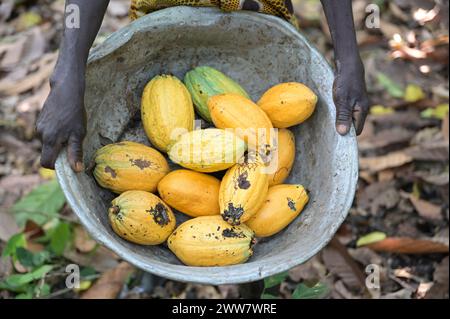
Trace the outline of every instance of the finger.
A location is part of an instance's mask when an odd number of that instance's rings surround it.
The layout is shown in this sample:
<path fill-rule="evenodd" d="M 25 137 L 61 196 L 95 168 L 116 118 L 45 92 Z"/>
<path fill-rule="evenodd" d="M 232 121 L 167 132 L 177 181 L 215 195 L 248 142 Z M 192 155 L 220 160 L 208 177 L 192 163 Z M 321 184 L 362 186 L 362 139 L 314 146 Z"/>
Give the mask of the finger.
<path fill-rule="evenodd" d="M 44 139 L 40 163 L 41 161 L 41 166 L 50 169 L 54 169 L 55 162 L 58 155 L 61 150 L 63 144 L 60 142 L 53 143 L 50 141 L 45 141 Z"/>
<path fill-rule="evenodd" d="M 341 135 L 345 135 L 349 132 L 352 122 L 352 105 L 349 104 L 345 101 L 337 101 L 336 104 L 337 111 L 336 120 L 336 128 L 337 132 Z"/>
<path fill-rule="evenodd" d="M 84 171 L 84 167 L 82 159 L 82 138 L 80 137 L 76 134 L 73 134 L 69 137 L 67 149 L 68 155 L 68 160 L 71 167 L 76 173 Z"/>
<path fill-rule="evenodd" d="M 367 115 L 367 108 L 358 104 L 357 104 L 354 109 L 353 117 L 354 119 L 354 123 L 356 130 L 356 134 L 359 135 L 361 134 L 364 128 L 365 123 Z"/>

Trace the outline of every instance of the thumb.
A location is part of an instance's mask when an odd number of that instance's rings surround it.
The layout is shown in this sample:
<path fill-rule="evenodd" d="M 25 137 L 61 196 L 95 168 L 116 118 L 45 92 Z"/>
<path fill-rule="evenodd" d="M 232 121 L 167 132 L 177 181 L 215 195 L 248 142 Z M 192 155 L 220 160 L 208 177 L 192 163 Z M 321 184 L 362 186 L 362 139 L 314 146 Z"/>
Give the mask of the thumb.
<path fill-rule="evenodd" d="M 350 130 L 350 128 L 352 124 L 352 107 L 347 100 L 338 100 L 336 101 L 335 102 L 337 111 L 336 120 L 336 128 L 337 132 L 341 135 L 346 135 Z"/>
<path fill-rule="evenodd" d="M 68 157 L 69 163 L 72 169 L 76 172 L 81 172 L 84 170 L 84 166 L 82 156 L 82 137 L 76 134 L 71 134 L 69 138 L 67 147 Z"/>

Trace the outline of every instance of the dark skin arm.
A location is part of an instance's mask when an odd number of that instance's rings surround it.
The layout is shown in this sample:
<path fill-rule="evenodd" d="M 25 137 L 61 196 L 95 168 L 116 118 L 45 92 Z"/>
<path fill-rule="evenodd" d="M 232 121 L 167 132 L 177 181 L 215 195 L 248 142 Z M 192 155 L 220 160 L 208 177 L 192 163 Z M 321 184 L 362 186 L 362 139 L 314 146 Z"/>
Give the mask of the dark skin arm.
<path fill-rule="evenodd" d="M 80 173 L 83 169 L 82 156 L 82 142 L 85 135 L 85 113 L 84 108 L 85 70 L 89 51 L 101 25 L 109 0 L 88 1 L 84 0 L 66 0 L 67 5 L 73 4 L 78 6 L 80 11 L 80 28 L 65 28 L 58 61 L 50 81 L 51 91 L 45 103 L 37 123 L 37 130 L 40 134 L 43 142 L 41 165 L 48 168 L 53 168 L 57 157 L 62 148 L 67 144 L 68 159 L 73 170 Z M 337 113 L 336 130 L 343 135 L 347 134 L 354 120 L 358 135 L 362 131 L 368 107 L 368 103 L 364 80 L 364 69 L 358 51 L 352 13 L 351 0 L 321 0 L 329 23 L 335 50 L 336 66 L 337 72 L 333 90 Z"/>
<path fill-rule="evenodd" d="M 366 90 L 363 64 L 359 55 L 352 11 L 352 4 L 351 0 L 321 0 L 328 22 L 335 53 L 336 73 L 333 90 L 334 100 L 336 107 L 336 129 L 340 135 L 344 135 L 348 133 L 353 121 L 358 135 L 362 132 L 369 107 L 369 103 Z"/>
<path fill-rule="evenodd" d="M 37 122 L 37 130 L 41 136 L 43 144 L 41 159 L 41 166 L 48 168 L 53 168 L 57 157 L 63 146 L 67 145 L 68 157 L 71 166 L 74 171 L 79 172 L 83 170 L 82 153 L 82 142 L 85 135 L 85 118 L 84 103 L 85 81 L 85 70 L 89 51 L 101 25 L 109 0 L 97 0 L 93 1 L 79 0 L 67 0 L 65 5 L 77 5 L 79 9 L 79 28 L 69 28 L 65 27 L 58 59 L 54 72 L 50 80 L 51 91 L 45 103 Z"/>

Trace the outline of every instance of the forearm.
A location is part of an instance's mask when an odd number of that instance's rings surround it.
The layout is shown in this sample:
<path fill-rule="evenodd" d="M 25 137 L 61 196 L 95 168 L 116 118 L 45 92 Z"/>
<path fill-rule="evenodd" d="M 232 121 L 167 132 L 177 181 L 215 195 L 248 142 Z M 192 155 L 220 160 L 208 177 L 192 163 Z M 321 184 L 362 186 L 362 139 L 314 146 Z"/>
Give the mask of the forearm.
<path fill-rule="evenodd" d="M 63 21 L 65 25 L 57 64 L 51 80 L 54 82 L 65 78 L 66 76 L 84 74 L 85 67 L 90 49 L 101 25 L 109 0 L 97 0 L 93 1 L 83 0 L 66 0 L 66 6 L 75 5 L 79 10 L 79 27 L 68 26 L 66 22 L 69 19 L 76 13 L 66 10 L 66 15 Z"/>
<path fill-rule="evenodd" d="M 342 64 L 348 63 L 355 63 L 355 61 L 360 61 L 353 16 L 352 7 L 352 0 L 321 0 L 328 23 L 330 31 L 335 52 L 335 58 L 337 67 Z"/>
<path fill-rule="evenodd" d="M 333 97 L 336 108 L 336 128 L 339 134 L 346 135 L 349 131 L 353 121 L 355 125 L 357 135 L 362 132 L 369 106 L 369 102 L 365 83 L 364 66 L 360 57 L 357 42 L 352 9 L 352 4 L 351 0 L 321 0 L 328 22 L 335 53 L 336 74 L 333 86 Z"/>

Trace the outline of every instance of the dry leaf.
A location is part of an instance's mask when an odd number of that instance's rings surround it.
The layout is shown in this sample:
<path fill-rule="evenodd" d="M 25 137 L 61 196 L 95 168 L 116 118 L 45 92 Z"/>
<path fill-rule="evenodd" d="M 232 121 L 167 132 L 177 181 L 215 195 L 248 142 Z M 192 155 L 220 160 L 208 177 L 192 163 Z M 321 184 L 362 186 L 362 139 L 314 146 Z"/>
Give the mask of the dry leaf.
<path fill-rule="evenodd" d="M 324 266 L 320 261 L 317 255 L 316 255 L 305 263 L 289 270 L 289 276 L 294 282 L 299 282 L 303 280 L 309 282 L 317 282 L 321 279 L 325 277 L 326 273 L 326 270 Z"/>
<path fill-rule="evenodd" d="M 97 245 L 96 241 L 91 238 L 85 229 L 81 226 L 76 226 L 74 230 L 74 243 L 77 250 L 83 253 L 87 253 L 93 250 Z"/>
<path fill-rule="evenodd" d="M 118 265 L 118 256 L 103 246 L 99 246 L 93 253 L 87 254 L 79 253 L 74 249 L 68 250 L 64 252 L 64 257 L 73 262 L 82 266 L 89 266 L 93 268 L 99 272 L 103 272 L 115 267 Z"/>
<path fill-rule="evenodd" d="M 383 156 L 363 158 L 360 159 L 360 168 L 364 170 L 368 170 L 372 172 L 378 172 L 386 169 L 398 167 L 402 166 L 413 161 L 413 157 L 407 154 L 403 151 L 396 151 Z"/>
<path fill-rule="evenodd" d="M 446 117 L 444 117 L 442 124 L 442 129 L 441 127 L 442 134 L 444 138 L 447 142 L 448 144 L 449 140 L 449 114 L 447 114 Z"/>
<path fill-rule="evenodd" d="M 449 160 L 449 146 L 448 142 L 444 141 L 440 141 L 438 142 L 434 142 L 424 143 L 420 145 L 409 148 L 404 150 L 405 156 L 408 156 L 415 160 L 422 161 L 427 161 L 444 162 Z"/>
<path fill-rule="evenodd" d="M 57 53 L 48 53 L 42 57 L 38 63 L 38 70 L 17 81 L 11 81 L 11 79 L 7 78 L 0 80 L 0 94 L 11 95 L 16 95 L 27 91 L 41 86 L 44 82 L 48 80 L 50 76 L 53 71 L 56 61 Z"/>
<path fill-rule="evenodd" d="M 406 144 L 411 140 L 414 135 L 413 131 L 402 128 L 394 128 L 390 129 L 383 130 L 372 136 L 368 139 L 359 143 L 359 147 L 360 151 L 369 151 L 381 149 L 386 147 L 399 145 Z"/>
<path fill-rule="evenodd" d="M 378 242 L 365 246 L 376 251 L 396 253 L 403 254 L 419 254 L 442 253 L 449 253 L 449 248 L 448 244 L 438 242 L 428 239 L 418 239 L 403 237 L 390 237 Z"/>
<path fill-rule="evenodd" d="M 436 266 L 433 276 L 434 284 L 425 296 L 425 299 L 448 299 L 449 295 L 449 257 L 445 257 L 440 264 Z"/>
<path fill-rule="evenodd" d="M 437 221 L 439 221 L 443 219 L 442 210 L 441 206 L 436 205 L 425 200 L 420 199 L 412 195 L 409 198 L 411 202 L 417 211 L 420 216 L 427 219 Z"/>
<path fill-rule="evenodd" d="M 342 279 L 348 288 L 361 292 L 365 289 L 365 276 L 361 269 L 348 252 L 346 247 L 339 243 L 338 239 L 333 239 L 329 246 L 326 247 L 322 252 L 322 258 L 326 267 L 327 267 L 330 272 Z"/>
<path fill-rule="evenodd" d="M 394 169 L 388 169 L 386 170 L 380 171 L 378 174 L 378 181 L 381 182 L 387 182 L 392 181 L 395 177 L 396 172 L 395 171 Z"/>
<path fill-rule="evenodd" d="M 94 285 L 81 296 L 81 299 L 115 299 L 118 295 L 122 289 L 125 283 L 134 270 L 134 267 L 129 264 L 125 262 L 121 262 L 118 266 L 103 273 L 99 279 L 94 283 Z"/>

